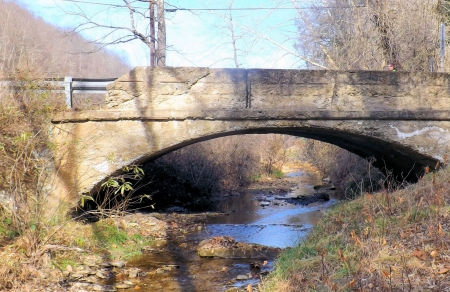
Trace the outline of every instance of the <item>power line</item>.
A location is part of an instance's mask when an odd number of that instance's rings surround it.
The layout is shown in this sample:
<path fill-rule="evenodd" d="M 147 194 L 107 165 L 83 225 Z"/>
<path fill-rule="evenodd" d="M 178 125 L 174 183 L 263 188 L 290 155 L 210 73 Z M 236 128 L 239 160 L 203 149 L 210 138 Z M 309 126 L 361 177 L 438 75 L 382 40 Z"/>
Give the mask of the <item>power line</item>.
<path fill-rule="evenodd" d="M 300 7 L 296 8 L 292 7 L 256 7 L 234 8 L 182 8 L 176 7 L 166 3 L 166 4 L 176 8 L 167 8 L 163 9 L 167 12 L 188 11 L 243 11 L 266 10 L 295 10 L 302 9 L 300 10 L 311 9 L 347 9 L 367 7 L 365 5 L 345 6 L 318 6 Z M 123 8 L 127 7 L 123 5 L 103 3 L 89 1 L 75 0 L 60 0 L 58 1 L 97 5 L 105 6 Z M 138 1 L 141 2 L 147 2 L 145 1 Z"/>
<path fill-rule="evenodd" d="M 179 10 L 182 11 L 232 11 L 265 10 L 295 10 L 302 9 L 300 10 L 309 9 L 348 9 L 365 7 L 367 7 L 363 5 L 357 6 L 348 6 L 334 7 L 330 6 L 312 7 L 314 6 L 308 7 L 300 7 L 296 8 L 292 7 L 259 7 L 237 8 L 181 8 L 165 9 L 166 12 L 175 12 Z"/>
<path fill-rule="evenodd" d="M 127 6 L 115 4 L 103 3 L 87 1 L 75 0 L 60 0 L 58 1 L 67 2 L 79 3 L 86 4 L 90 4 L 104 6 L 115 7 L 124 8 Z"/>

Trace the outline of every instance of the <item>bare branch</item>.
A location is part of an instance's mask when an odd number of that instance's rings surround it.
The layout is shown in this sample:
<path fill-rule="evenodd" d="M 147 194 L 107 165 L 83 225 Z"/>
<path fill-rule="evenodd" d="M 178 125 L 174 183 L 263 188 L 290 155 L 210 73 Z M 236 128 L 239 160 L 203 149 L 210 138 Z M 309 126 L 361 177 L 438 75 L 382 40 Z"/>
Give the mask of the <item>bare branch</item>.
<path fill-rule="evenodd" d="M 323 52 L 327 57 L 329 61 L 333 66 L 333 69 L 337 69 L 336 63 L 335 62 L 331 56 L 326 48 L 321 44 L 320 37 L 311 24 L 305 16 L 303 12 L 297 5 L 294 0 L 290 0 L 295 8 L 296 8 L 299 15 L 302 19 L 306 25 L 308 29 L 312 34 L 316 40 L 317 44 L 319 45 Z"/>
<path fill-rule="evenodd" d="M 330 69 L 325 66 L 305 57 L 300 55 L 295 51 L 291 50 L 281 43 L 277 42 L 273 39 L 269 38 L 253 29 L 252 29 L 248 27 L 242 27 L 257 36 L 261 39 L 269 42 L 273 44 L 277 47 L 282 50 L 287 54 L 292 55 L 302 60 L 320 68 L 326 69 Z"/>
<path fill-rule="evenodd" d="M 101 48 L 112 45 L 124 44 L 131 41 L 138 40 L 150 49 L 152 57 L 160 60 L 158 66 L 164 66 L 165 62 L 160 62 L 165 59 L 166 49 L 165 38 L 164 0 L 152 1 L 137 1 L 123 0 L 123 5 L 98 3 L 100 5 L 107 7 L 89 15 L 87 10 L 83 10 L 79 5 L 87 1 L 73 0 L 65 0 L 73 3 L 75 10 L 71 11 L 65 10 L 60 7 L 66 15 L 72 16 L 78 19 L 79 23 L 71 30 L 70 34 L 81 33 L 85 33 L 89 31 L 93 31 L 98 32 L 97 36 L 91 42 L 97 45 Z M 114 12 L 121 13 L 128 13 L 128 22 L 119 21 L 114 18 L 104 20 L 105 17 Z M 158 22 L 158 33 L 156 39 L 154 28 L 151 22 L 155 20 Z M 146 9 L 138 5 L 142 3 L 150 3 Z M 158 50 L 154 50 L 155 42 L 158 46 Z M 152 9 L 152 5 L 156 5 L 156 11 Z M 158 13 L 157 17 L 151 14 Z M 93 2 L 91 4 L 98 4 Z M 144 24 L 148 21 L 147 25 Z"/>

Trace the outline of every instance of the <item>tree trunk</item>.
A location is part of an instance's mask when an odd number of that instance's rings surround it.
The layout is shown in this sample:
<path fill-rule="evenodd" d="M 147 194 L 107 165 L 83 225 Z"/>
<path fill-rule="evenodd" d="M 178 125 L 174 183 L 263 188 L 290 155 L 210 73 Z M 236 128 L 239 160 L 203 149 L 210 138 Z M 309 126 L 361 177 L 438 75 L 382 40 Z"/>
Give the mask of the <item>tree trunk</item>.
<path fill-rule="evenodd" d="M 384 5 L 387 5 L 382 1 L 375 0 L 374 3 L 374 8 L 375 12 L 372 17 L 376 27 L 380 33 L 382 49 L 386 59 L 390 62 L 394 64 L 395 68 L 400 66 L 398 58 L 399 49 L 396 40 L 390 37 L 393 35 L 389 22 L 389 17 L 391 16 L 387 14 Z"/>
<path fill-rule="evenodd" d="M 158 27 L 157 38 L 156 62 L 157 67 L 164 67 L 166 64 L 166 27 L 165 23 L 164 6 L 164 0 L 157 0 Z"/>
<path fill-rule="evenodd" d="M 155 30 L 155 2 L 151 1 L 149 5 L 150 5 L 150 65 L 151 67 L 155 67 L 155 58 L 156 49 Z"/>

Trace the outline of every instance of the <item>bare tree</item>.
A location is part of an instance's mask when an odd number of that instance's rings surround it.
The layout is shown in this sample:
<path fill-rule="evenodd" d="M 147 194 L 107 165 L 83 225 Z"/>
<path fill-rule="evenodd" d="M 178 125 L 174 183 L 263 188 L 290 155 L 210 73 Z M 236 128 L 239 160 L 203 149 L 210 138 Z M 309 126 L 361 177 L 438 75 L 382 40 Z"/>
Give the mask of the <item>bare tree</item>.
<path fill-rule="evenodd" d="M 258 57 L 252 59 L 262 60 L 267 67 L 269 62 L 273 66 L 284 57 L 290 56 L 292 60 L 290 67 L 300 66 L 303 61 L 313 63 L 319 67 L 326 68 L 320 64 L 308 59 L 294 48 L 293 44 L 296 33 L 293 27 L 295 19 L 294 9 L 288 0 L 274 0 L 256 4 L 240 2 L 240 7 L 235 0 L 224 1 L 216 0 L 203 0 L 204 6 L 201 10 L 207 11 L 207 15 L 193 9 L 184 9 L 196 14 L 204 22 L 210 21 L 211 16 L 216 20 L 212 23 L 213 29 L 209 30 L 211 35 L 210 44 L 215 49 L 209 49 L 214 53 L 212 65 L 231 60 L 233 61 L 233 67 L 252 66 L 258 67 L 263 64 L 253 61 L 247 57 L 250 55 Z M 222 51 L 220 59 L 214 58 Z"/>
<path fill-rule="evenodd" d="M 387 62 L 392 62 L 403 70 L 416 71 L 428 70 L 430 59 L 438 57 L 439 23 L 438 0 L 414 0 L 406 2 L 398 0 L 371 0 L 367 1 L 329 0 L 317 0 L 310 11 L 297 8 L 299 16 L 297 22 L 298 32 L 297 51 L 327 68 L 349 70 L 354 69 L 377 70 L 383 69 Z M 314 63 L 309 63 L 311 68 L 318 67 Z M 296 2 L 291 0 L 294 7 Z"/>
<path fill-rule="evenodd" d="M 209 30 L 212 36 L 211 43 L 214 47 L 211 53 L 217 55 L 217 51 L 222 50 L 227 52 L 222 58 L 214 60 L 214 64 L 220 63 L 232 60 L 234 68 L 239 68 L 242 64 L 243 58 L 248 52 L 245 43 L 250 36 L 244 31 L 239 29 L 236 25 L 236 23 L 248 17 L 248 15 L 234 9 L 234 0 L 223 1 L 217 0 L 207 0 L 203 2 L 205 10 L 209 8 L 215 9 L 219 8 L 221 10 L 209 10 L 205 17 L 214 17 L 215 20 L 212 25 L 214 29 Z M 200 13 L 195 14 L 203 21 L 208 21 L 203 18 L 204 14 Z"/>
<path fill-rule="evenodd" d="M 61 8 L 66 15 L 75 17 L 79 23 L 72 29 L 71 33 L 81 33 L 90 31 L 92 35 L 96 35 L 92 42 L 98 46 L 98 49 L 108 46 L 123 44 L 138 40 L 148 47 L 150 54 L 150 66 L 165 66 L 166 62 L 166 39 L 165 8 L 164 0 L 140 0 L 136 1 L 126 0 L 122 0 L 123 4 L 105 4 L 100 2 L 91 4 L 100 8 L 97 10 L 87 9 L 80 5 L 84 1 L 72 0 L 73 4 L 71 8 Z"/>

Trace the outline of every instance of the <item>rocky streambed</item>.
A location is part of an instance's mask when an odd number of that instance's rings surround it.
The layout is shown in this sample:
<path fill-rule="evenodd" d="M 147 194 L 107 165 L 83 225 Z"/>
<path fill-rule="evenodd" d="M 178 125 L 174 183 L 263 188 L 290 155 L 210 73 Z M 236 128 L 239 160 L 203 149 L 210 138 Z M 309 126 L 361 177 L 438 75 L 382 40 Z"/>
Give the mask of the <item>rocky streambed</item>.
<path fill-rule="evenodd" d="M 81 266 L 74 268 L 70 266 L 63 272 L 66 279 L 65 288 L 70 291 L 228 291 L 258 291 L 259 282 L 272 270 L 275 258 L 280 251 L 293 245 L 310 230 L 326 208 L 335 202 L 332 195 L 322 189 L 318 193 L 312 188 L 317 182 L 313 177 L 300 172 L 288 179 L 268 181 L 254 186 L 244 196 L 232 196 L 220 203 L 221 212 L 215 213 L 188 214 L 168 213 L 136 213 L 112 219 L 118 227 L 141 234 L 152 235 L 156 244 L 142 248 L 143 255 L 128 261 L 109 261 L 96 257 L 87 257 Z"/>
<path fill-rule="evenodd" d="M 235 241 L 232 237 L 216 236 L 200 241 L 195 237 L 205 229 L 205 221 L 213 217 L 219 216 L 219 213 L 197 214 L 147 214 L 137 213 L 114 219 L 117 226 L 155 235 L 155 245 L 147 246 L 142 249 L 143 255 L 129 261 L 108 261 L 98 256 L 86 257 L 81 265 L 75 268 L 69 265 L 63 273 L 66 282 L 61 286 L 67 291 L 202 291 L 239 291 L 238 284 L 247 282 L 246 286 L 256 288 L 261 278 L 269 273 L 272 268 L 273 260 L 282 249 L 255 244 Z"/>

